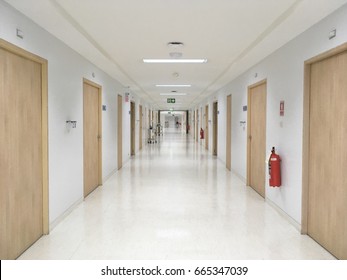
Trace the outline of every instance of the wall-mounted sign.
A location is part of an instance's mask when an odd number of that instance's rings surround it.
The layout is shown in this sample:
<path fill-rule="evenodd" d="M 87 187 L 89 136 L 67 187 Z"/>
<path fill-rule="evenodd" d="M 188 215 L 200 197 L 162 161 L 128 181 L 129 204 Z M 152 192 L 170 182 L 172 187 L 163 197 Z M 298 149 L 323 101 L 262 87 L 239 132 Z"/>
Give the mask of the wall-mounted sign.
<path fill-rule="evenodd" d="M 125 102 L 129 102 L 129 93 L 125 93 Z"/>
<path fill-rule="evenodd" d="M 167 103 L 175 103 L 176 99 L 175 101 L 175 98 L 167 98 Z"/>
<path fill-rule="evenodd" d="M 280 116 L 282 116 L 283 118 L 284 114 L 284 101 L 280 101 Z"/>

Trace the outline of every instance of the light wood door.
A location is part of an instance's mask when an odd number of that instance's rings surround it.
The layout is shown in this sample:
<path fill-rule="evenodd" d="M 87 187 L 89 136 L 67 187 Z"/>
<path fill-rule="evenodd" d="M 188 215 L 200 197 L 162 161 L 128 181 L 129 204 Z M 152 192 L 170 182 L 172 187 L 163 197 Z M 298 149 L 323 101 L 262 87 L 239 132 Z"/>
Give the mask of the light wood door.
<path fill-rule="evenodd" d="M 84 139 L 84 197 L 88 196 L 93 191 L 101 184 L 101 113 L 101 87 L 88 80 L 84 80 L 83 85 L 83 97 L 84 115 L 83 119 Z"/>
<path fill-rule="evenodd" d="M 135 155 L 135 103 L 133 102 L 131 102 L 131 106 L 130 110 L 131 112 L 130 116 L 131 120 L 130 119 L 131 125 L 130 136 L 131 152 L 131 156 Z"/>
<path fill-rule="evenodd" d="M 216 156 L 218 155 L 218 102 L 214 102 L 216 103 L 213 103 L 213 155 Z"/>
<path fill-rule="evenodd" d="M 142 146 L 143 142 L 143 136 L 142 129 L 143 131 L 142 116 L 142 111 L 143 113 L 142 105 L 140 105 L 139 108 L 139 148 L 141 151 L 143 144 Z"/>
<path fill-rule="evenodd" d="M 205 149 L 208 149 L 209 147 L 209 125 L 208 121 L 209 117 L 209 109 L 208 105 L 206 105 L 205 110 Z"/>
<path fill-rule="evenodd" d="M 122 161 L 123 163 L 122 156 L 123 150 L 122 146 L 123 138 L 122 140 L 123 128 L 123 99 L 121 95 L 118 95 L 118 116 L 117 133 L 118 131 L 117 138 L 117 145 L 118 163 L 118 170 L 122 168 Z"/>
<path fill-rule="evenodd" d="M 310 100 L 309 173 L 308 226 L 308 234 L 339 259 L 347 259 L 347 178 L 346 174 L 347 160 L 347 149 L 346 145 L 347 133 L 347 81 L 346 77 L 347 69 L 347 50 L 345 52 L 312 64 L 310 84 L 311 85 Z"/>
<path fill-rule="evenodd" d="M 227 96 L 227 103 L 226 128 L 226 168 L 229 170 L 231 170 L 231 118 L 232 114 L 231 113 L 232 103 L 231 95 Z"/>
<path fill-rule="evenodd" d="M 149 110 L 148 113 L 148 129 L 151 125 L 151 110 Z"/>
<path fill-rule="evenodd" d="M 266 81 L 263 81 L 258 84 L 250 87 L 248 97 L 248 163 L 248 169 L 247 184 L 251 187 L 263 197 L 265 197 L 265 177 L 266 167 L 265 163 L 266 155 L 266 91 L 267 86 Z"/>
<path fill-rule="evenodd" d="M 195 113 L 195 128 L 196 142 L 198 142 L 199 138 L 199 119 L 198 110 L 196 110 Z"/>
<path fill-rule="evenodd" d="M 37 240 L 41 237 L 44 231 L 43 226 L 43 163 L 42 159 L 44 146 L 42 135 L 42 73 L 43 69 L 40 63 L 24 57 L 2 47 L 3 41 L 1 41 L 0 50 L 0 259 L 15 259 Z"/>
<path fill-rule="evenodd" d="M 195 141 L 197 136 L 196 133 L 196 129 L 197 125 L 196 114 L 195 110 L 193 111 L 194 117 L 193 116 L 194 120 L 194 124 L 193 128 L 194 132 L 193 131 L 194 135 L 194 139 Z"/>

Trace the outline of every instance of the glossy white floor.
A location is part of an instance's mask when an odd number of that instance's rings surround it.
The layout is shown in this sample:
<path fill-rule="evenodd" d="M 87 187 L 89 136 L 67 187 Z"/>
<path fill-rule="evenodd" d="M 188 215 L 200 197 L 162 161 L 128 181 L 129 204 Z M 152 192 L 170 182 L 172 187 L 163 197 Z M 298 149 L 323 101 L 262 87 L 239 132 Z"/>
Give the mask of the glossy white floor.
<path fill-rule="evenodd" d="M 256 193 L 245 185 L 240 179 L 227 170 L 221 161 L 212 156 L 190 138 L 181 133 L 167 133 L 161 143 L 147 146 L 106 182 L 92 194 L 46 236 L 43 237 L 24 253 L 19 259 L 335 259 L 308 236 L 303 236 Z"/>

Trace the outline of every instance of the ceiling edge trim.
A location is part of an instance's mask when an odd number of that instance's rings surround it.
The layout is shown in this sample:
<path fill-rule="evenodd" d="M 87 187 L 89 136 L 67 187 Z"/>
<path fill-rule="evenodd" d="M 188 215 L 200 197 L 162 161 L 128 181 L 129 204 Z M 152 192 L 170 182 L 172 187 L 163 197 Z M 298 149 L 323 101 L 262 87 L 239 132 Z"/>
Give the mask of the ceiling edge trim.
<path fill-rule="evenodd" d="M 270 34 L 281 24 L 285 21 L 294 13 L 297 8 L 304 0 L 296 0 L 291 6 L 272 22 L 255 40 L 236 57 L 218 77 L 204 89 L 201 93 L 201 95 L 208 91 L 211 87 L 229 71 L 232 67 L 234 65 L 239 61 L 245 57 L 257 46 Z M 194 104 L 199 97 L 199 96 L 193 100 L 191 104 Z M 250 66 L 251 67 L 254 65 Z"/>
<path fill-rule="evenodd" d="M 137 82 L 133 80 L 119 64 L 105 51 L 89 33 L 70 15 L 56 0 L 50 0 L 50 1 L 60 15 L 64 18 L 89 42 L 105 57 L 113 63 L 127 78 L 131 81 L 144 93 L 151 99 L 156 106 L 157 104 L 145 90 L 140 86 L 139 86 Z"/>

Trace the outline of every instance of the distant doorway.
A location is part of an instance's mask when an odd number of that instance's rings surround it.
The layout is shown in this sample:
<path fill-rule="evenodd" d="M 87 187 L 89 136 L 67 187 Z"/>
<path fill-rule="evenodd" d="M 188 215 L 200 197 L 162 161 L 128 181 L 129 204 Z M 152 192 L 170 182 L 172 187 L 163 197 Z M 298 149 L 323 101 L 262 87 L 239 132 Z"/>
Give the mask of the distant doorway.
<path fill-rule="evenodd" d="M 216 156 L 218 155 L 218 102 L 214 102 L 213 105 L 213 155 Z"/>
<path fill-rule="evenodd" d="M 227 108 L 226 121 L 227 119 L 226 126 L 226 168 L 229 170 L 231 170 L 231 144 L 232 118 L 232 96 L 230 95 L 228 96 L 227 97 Z"/>
<path fill-rule="evenodd" d="M 130 121 L 131 125 L 130 140 L 131 148 L 131 156 L 134 156 L 135 154 L 135 135 L 135 103 L 133 102 L 131 102 L 130 111 L 132 112 L 130 113 L 131 119 Z"/>

